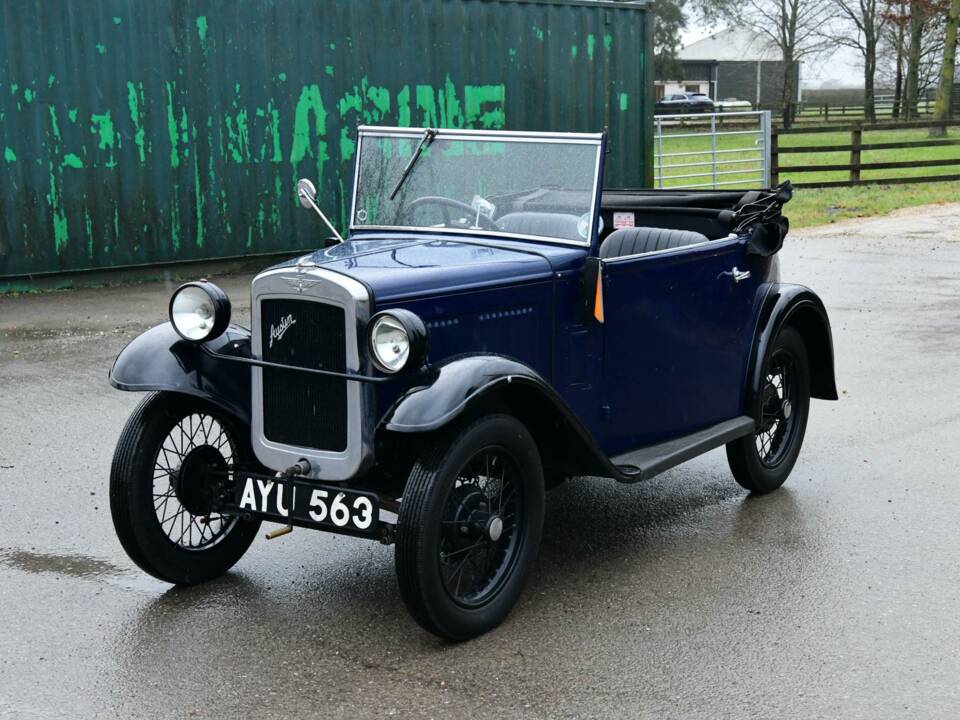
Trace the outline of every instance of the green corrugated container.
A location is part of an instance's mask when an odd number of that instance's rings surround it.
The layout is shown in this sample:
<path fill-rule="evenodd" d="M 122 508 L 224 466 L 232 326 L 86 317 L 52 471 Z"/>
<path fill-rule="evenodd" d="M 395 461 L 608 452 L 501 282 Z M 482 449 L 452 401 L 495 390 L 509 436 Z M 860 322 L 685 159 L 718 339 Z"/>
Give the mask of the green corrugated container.
<path fill-rule="evenodd" d="M 320 231 L 315 217 L 298 209 L 293 188 L 297 177 L 318 178 L 322 206 L 343 224 L 353 169 L 356 124 L 370 124 L 578 131 L 610 130 L 607 184 L 625 187 L 651 184 L 652 55 L 649 18 L 643 3 L 578 0 L 193 0 L 20 0 L 0 5 L 0 287 L 21 287 L 43 274 L 272 253 L 316 247 Z"/>

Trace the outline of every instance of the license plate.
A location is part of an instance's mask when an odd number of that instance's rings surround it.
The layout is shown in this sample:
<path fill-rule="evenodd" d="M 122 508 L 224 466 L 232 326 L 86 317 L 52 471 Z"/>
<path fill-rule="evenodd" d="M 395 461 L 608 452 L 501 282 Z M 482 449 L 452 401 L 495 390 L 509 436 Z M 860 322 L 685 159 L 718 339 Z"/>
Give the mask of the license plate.
<path fill-rule="evenodd" d="M 284 522 L 313 526 L 334 531 L 372 534 L 376 532 L 379 522 L 379 509 L 376 495 L 332 486 L 320 485 L 298 481 L 287 481 L 276 479 L 247 477 L 237 490 L 237 505 L 240 510 L 251 512 Z"/>

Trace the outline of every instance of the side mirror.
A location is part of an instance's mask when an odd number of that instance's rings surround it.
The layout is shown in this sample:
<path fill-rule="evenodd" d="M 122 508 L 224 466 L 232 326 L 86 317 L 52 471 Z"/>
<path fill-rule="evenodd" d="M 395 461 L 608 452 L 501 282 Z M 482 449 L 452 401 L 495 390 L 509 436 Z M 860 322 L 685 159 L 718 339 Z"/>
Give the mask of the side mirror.
<path fill-rule="evenodd" d="M 315 187 L 309 179 L 303 178 L 297 181 L 297 195 L 301 206 L 308 209 L 316 205 L 317 192 Z"/>
<path fill-rule="evenodd" d="M 297 195 L 300 205 L 305 208 L 311 208 L 317 213 L 336 239 L 341 243 L 344 242 L 343 238 L 329 220 L 319 208 L 316 201 L 317 195 L 317 190 L 309 179 L 303 178 L 297 181 Z"/>

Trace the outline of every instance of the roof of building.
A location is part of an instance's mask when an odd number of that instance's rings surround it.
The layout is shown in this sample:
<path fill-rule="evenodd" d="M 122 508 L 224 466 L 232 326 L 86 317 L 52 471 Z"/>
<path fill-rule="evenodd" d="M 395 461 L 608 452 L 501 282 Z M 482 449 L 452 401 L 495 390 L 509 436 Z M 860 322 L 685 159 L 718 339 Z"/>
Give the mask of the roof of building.
<path fill-rule="evenodd" d="M 745 28 L 726 28 L 680 49 L 676 57 L 681 60 L 718 61 L 738 61 L 779 60 L 781 55 L 779 49 L 766 37 Z"/>

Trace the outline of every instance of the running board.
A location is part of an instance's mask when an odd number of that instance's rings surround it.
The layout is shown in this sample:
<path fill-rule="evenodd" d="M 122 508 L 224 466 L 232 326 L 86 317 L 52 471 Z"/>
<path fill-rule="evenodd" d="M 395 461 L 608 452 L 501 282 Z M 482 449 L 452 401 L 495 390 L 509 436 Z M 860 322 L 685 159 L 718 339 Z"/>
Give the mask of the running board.
<path fill-rule="evenodd" d="M 736 439 L 753 433 L 755 429 L 755 420 L 747 416 L 740 416 L 686 436 L 629 452 L 611 459 L 619 474 L 618 481 L 626 483 L 633 483 L 647 480 L 675 466 Z"/>

